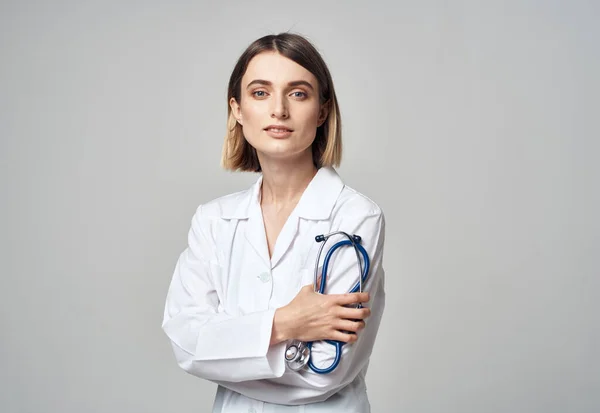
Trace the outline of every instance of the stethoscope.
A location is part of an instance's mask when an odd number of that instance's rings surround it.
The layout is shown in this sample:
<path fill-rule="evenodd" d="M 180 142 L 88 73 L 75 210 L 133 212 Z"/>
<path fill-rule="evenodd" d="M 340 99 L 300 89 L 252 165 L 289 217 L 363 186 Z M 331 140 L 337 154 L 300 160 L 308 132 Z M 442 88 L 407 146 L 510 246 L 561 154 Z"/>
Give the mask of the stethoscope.
<path fill-rule="evenodd" d="M 322 242 L 316 260 L 313 285 L 315 292 L 323 294 L 325 290 L 329 261 L 333 253 L 339 248 L 343 246 L 352 246 L 356 253 L 359 272 L 358 282 L 348 293 L 363 292 L 363 285 L 366 281 L 369 274 L 370 261 L 367 252 L 361 244 L 361 237 L 357 235 L 350 235 L 342 231 L 338 231 L 325 235 L 319 235 L 315 237 L 316 242 Z M 325 340 L 325 342 L 334 346 L 336 351 L 334 360 L 330 366 L 325 368 L 320 368 L 314 365 L 310 357 L 313 342 L 305 342 L 298 340 L 294 340 L 287 347 L 285 353 L 285 359 L 289 368 L 294 371 L 298 371 L 307 366 L 316 373 L 321 374 L 326 374 L 332 372 L 338 365 L 341 359 L 342 347 L 345 343 L 333 340 Z M 320 283 L 317 287 L 318 279 L 318 272 L 320 257 L 327 240 L 332 236 L 337 234 L 341 234 L 345 236 L 347 240 L 340 241 L 333 245 L 328 251 L 324 259 L 321 275 Z M 355 308 L 362 308 L 362 304 L 358 304 Z"/>

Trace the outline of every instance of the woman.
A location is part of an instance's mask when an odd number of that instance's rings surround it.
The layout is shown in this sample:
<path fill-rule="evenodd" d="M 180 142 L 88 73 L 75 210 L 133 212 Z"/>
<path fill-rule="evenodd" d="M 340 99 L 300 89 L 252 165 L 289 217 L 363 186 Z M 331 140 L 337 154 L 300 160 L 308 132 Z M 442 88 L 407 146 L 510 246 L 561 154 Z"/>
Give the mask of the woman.
<path fill-rule="evenodd" d="M 340 114 L 331 76 L 320 54 L 304 37 L 285 33 L 258 38 L 240 57 L 231 75 L 228 91 L 228 129 L 221 162 L 226 169 L 259 172 L 258 181 L 247 190 L 225 196 L 199 206 L 192 220 L 188 238 L 189 244 L 177 262 L 166 301 L 163 328 L 170 340 L 178 363 L 186 372 L 219 384 L 212 412 L 369 412 L 365 375 L 385 304 L 383 267 L 384 215 L 375 203 L 343 183 L 333 167 L 339 165 L 341 154 Z M 370 258 L 370 275 L 361 292 L 347 293 L 359 278 L 355 248 L 345 247 L 337 250 L 328 267 L 326 295 L 313 290 L 315 262 L 320 245 L 314 236 L 339 231 L 359 235 Z M 318 374 L 309 368 L 294 371 L 285 363 L 285 350 L 292 340 L 313 342 L 311 360 L 316 367 L 330 366 L 335 357 L 335 347 L 320 340 L 337 340 L 343 342 L 341 361 L 335 370 L 327 374 Z"/>

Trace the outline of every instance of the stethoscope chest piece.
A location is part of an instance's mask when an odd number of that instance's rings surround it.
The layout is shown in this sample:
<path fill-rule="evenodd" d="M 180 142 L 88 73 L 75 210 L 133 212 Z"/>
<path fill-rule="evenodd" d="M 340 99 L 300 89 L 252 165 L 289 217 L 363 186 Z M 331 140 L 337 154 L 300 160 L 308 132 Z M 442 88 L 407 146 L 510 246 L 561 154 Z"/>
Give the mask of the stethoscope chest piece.
<path fill-rule="evenodd" d="M 286 348 L 285 355 L 286 362 L 289 368 L 294 371 L 298 371 L 305 367 L 309 360 L 310 356 L 310 350 L 308 346 L 304 343 L 299 341 L 295 341 Z"/>

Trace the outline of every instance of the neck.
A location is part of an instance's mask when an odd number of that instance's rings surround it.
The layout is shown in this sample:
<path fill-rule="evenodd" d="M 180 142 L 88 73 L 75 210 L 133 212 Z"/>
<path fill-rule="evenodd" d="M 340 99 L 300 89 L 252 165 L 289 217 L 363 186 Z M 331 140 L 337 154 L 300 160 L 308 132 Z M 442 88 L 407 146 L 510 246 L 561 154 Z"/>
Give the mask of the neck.
<path fill-rule="evenodd" d="M 312 161 L 312 155 L 308 160 L 292 161 L 288 160 L 279 162 L 261 162 L 261 167 L 263 176 L 261 204 L 266 205 L 283 206 L 297 203 L 304 191 L 315 175 L 317 170 Z"/>

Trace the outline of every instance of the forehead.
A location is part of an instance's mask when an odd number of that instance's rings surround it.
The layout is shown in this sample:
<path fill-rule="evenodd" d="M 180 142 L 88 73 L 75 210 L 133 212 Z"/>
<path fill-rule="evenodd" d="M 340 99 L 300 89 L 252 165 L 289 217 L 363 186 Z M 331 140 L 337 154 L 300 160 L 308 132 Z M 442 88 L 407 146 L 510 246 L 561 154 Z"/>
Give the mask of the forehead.
<path fill-rule="evenodd" d="M 316 77 L 309 71 L 292 60 L 274 51 L 272 52 L 264 52 L 257 55 L 250 60 L 245 73 L 242 79 L 242 83 L 244 86 L 254 80 L 259 79 L 269 81 L 276 85 L 283 85 L 293 81 L 304 80 L 310 82 L 315 88 L 318 86 Z"/>

